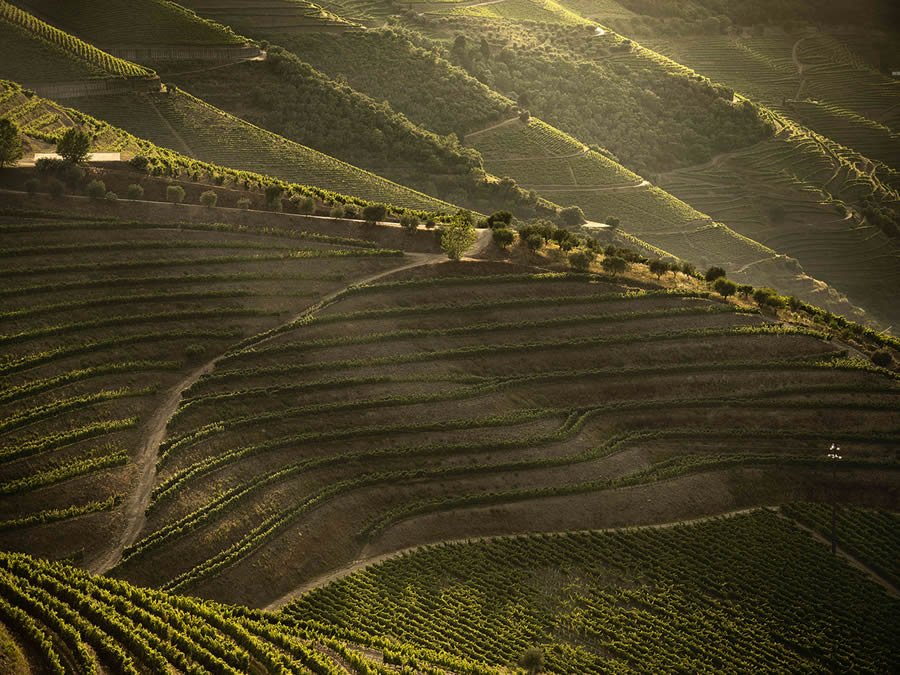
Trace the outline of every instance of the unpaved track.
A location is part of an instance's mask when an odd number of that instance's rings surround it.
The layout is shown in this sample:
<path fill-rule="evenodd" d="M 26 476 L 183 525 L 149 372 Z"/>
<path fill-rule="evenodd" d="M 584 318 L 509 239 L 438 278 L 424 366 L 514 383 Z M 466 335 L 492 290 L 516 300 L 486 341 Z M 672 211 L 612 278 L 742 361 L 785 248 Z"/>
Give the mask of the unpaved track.
<path fill-rule="evenodd" d="M 379 555 L 358 559 L 349 564 L 313 579 L 298 587 L 266 606 L 264 611 L 276 611 L 308 592 L 327 585 L 368 567 L 392 558 L 398 557 L 440 544 L 455 544 L 533 536 L 537 534 L 545 535 L 640 530 L 662 529 L 694 524 L 751 513 L 764 509 L 768 510 L 811 534 L 815 540 L 830 546 L 830 542 L 816 532 L 781 513 L 777 506 L 757 506 L 719 514 L 691 519 L 656 524 L 585 530 L 569 530 L 558 532 L 546 532 L 505 535 L 494 535 L 454 539 L 418 545 Z M 870 568 L 837 546 L 838 555 L 850 565 L 863 572 L 887 591 L 892 597 L 900 597 L 897 588 Z"/>
<path fill-rule="evenodd" d="M 226 356 L 225 352 L 192 371 L 172 387 L 169 393 L 147 422 L 145 432 L 145 440 L 134 462 L 138 471 L 137 483 L 125 502 L 123 510 L 124 527 L 120 536 L 110 548 L 87 567 L 93 574 L 103 574 L 116 565 L 121 558 L 124 548 L 134 543 L 144 526 L 146 519 L 145 513 L 149 503 L 156 476 L 155 471 L 159 448 L 164 438 L 168 421 L 177 409 L 183 393 L 204 375 L 212 371 L 218 362 Z M 378 279 L 407 269 L 436 263 L 446 259 L 443 254 L 406 253 L 404 264 L 354 281 L 346 287 L 335 291 L 320 300 L 319 309 L 350 286 L 368 284 Z M 466 252 L 467 260 L 483 252 L 490 242 L 490 230 L 480 231 L 478 241 Z M 277 329 L 261 334 L 259 340 L 244 346 L 254 346 L 264 343 L 277 335 Z M 311 313 L 307 310 L 291 318 L 281 326 L 287 325 Z"/>
<path fill-rule="evenodd" d="M 880 585 L 893 597 L 900 598 L 900 593 L 896 587 L 890 582 L 882 577 L 874 570 L 853 556 L 840 546 L 836 546 L 836 555 L 844 560 L 851 566 L 859 570 L 868 576 L 871 580 Z M 813 539 L 829 547 L 831 546 L 831 542 L 821 534 L 796 520 L 782 513 L 777 509 L 772 509 L 778 516 L 790 522 L 799 528 L 810 533 Z"/>
<path fill-rule="evenodd" d="M 350 575 L 372 565 L 422 549 L 440 544 L 470 543 L 474 542 L 512 538 L 529 537 L 538 534 L 544 535 L 582 533 L 671 528 L 681 525 L 694 524 L 717 519 L 733 517 L 771 507 L 753 507 L 714 515 L 694 519 L 647 525 L 597 529 L 591 530 L 568 530 L 557 532 L 541 532 L 505 535 L 493 535 L 455 539 L 418 545 L 379 555 L 358 559 L 347 565 L 315 578 L 300 586 L 274 601 L 264 608 L 267 611 L 276 611 L 295 599 L 308 592 Z"/>

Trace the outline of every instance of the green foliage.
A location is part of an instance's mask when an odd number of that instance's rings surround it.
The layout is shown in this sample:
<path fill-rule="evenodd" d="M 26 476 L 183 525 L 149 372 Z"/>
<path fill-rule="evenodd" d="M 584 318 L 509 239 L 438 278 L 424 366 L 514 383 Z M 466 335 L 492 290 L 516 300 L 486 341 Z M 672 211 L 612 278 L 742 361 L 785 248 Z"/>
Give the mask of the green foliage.
<path fill-rule="evenodd" d="M 400 218 L 400 225 L 410 232 L 414 232 L 417 230 L 419 223 L 418 217 L 413 214 L 403 214 Z"/>
<path fill-rule="evenodd" d="M 0 120 L 0 169 L 7 165 L 13 166 L 23 155 L 23 151 L 18 126 L 14 121 L 4 118 Z"/>
<path fill-rule="evenodd" d="M 714 283 L 717 279 L 726 277 L 726 271 L 722 267 L 714 266 L 708 269 L 704 275 L 704 279 L 709 283 Z"/>
<path fill-rule="evenodd" d="M 891 353 L 888 349 L 880 349 L 873 352 L 871 358 L 872 362 L 881 367 L 885 367 L 886 368 L 891 366 L 893 362 L 893 357 Z"/>
<path fill-rule="evenodd" d="M 461 212 L 455 215 L 453 219 L 442 227 L 441 238 L 441 248 L 450 260 L 457 260 L 477 241 L 477 235 L 470 218 Z"/>
<path fill-rule="evenodd" d="M 569 255 L 568 260 L 571 268 L 577 272 L 587 272 L 595 257 L 594 251 L 589 250 L 585 250 L 581 251 L 578 251 Z"/>
<path fill-rule="evenodd" d="M 185 195 L 185 191 L 183 187 L 179 185 L 169 185 L 166 189 L 166 200 L 174 204 L 180 204 L 184 199 Z"/>
<path fill-rule="evenodd" d="M 116 202 L 118 199 L 118 194 L 113 191 L 107 191 L 104 196 L 105 201 L 110 202 Z"/>
<path fill-rule="evenodd" d="M 586 222 L 584 214 L 581 208 L 577 206 L 571 206 L 560 210 L 559 215 L 560 221 L 565 225 L 572 227 L 580 225 Z"/>
<path fill-rule="evenodd" d="M 138 184 L 130 184 L 127 188 L 126 195 L 128 199 L 133 200 L 138 200 L 142 199 L 144 194 L 144 190 L 142 186 Z"/>
<path fill-rule="evenodd" d="M 80 164 L 85 162 L 90 151 L 91 143 L 91 138 L 87 133 L 76 127 L 70 127 L 62 135 L 57 144 L 57 152 L 64 160 L 73 164 Z"/>
<path fill-rule="evenodd" d="M 249 209 L 251 205 L 251 199 L 244 197 L 237 200 L 237 208 L 244 209 Z"/>
<path fill-rule="evenodd" d="M 299 201 L 298 206 L 298 211 L 303 214 L 311 214 L 315 212 L 315 202 L 313 198 L 308 196 Z"/>
<path fill-rule="evenodd" d="M 668 528 L 490 538 L 484 541 L 432 546 L 387 561 L 310 592 L 281 611 L 297 621 L 333 622 L 373 634 L 390 634 L 421 647 L 448 647 L 454 654 L 509 668 L 533 645 L 542 644 L 546 670 L 557 673 L 579 673 L 625 669 L 635 662 L 648 671 L 667 671 L 676 657 L 686 671 L 700 671 L 716 661 L 749 670 L 768 670 L 775 659 L 789 670 L 815 665 L 826 671 L 836 659 L 851 669 L 892 670 L 896 661 L 892 629 L 899 609 L 887 595 L 790 522 L 762 509 L 749 514 Z M 824 592 L 835 602 L 797 602 L 800 597 L 820 598 Z M 723 621 L 733 628 L 727 636 L 713 627 Z M 780 626 L 776 634 L 767 628 L 773 620 Z M 828 633 L 848 636 L 837 643 Z"/>
<path fill-rule="evenodd" d="M 537 647 L 529 647 L 518 660 L 518 665 L 525 669 L 529 675 L 535 675 L 543 670 L 544 666 L 544 654 L 543 650 Z"/>
<path fill-rule="evenodd" d="M 653 259 L 648 264 L 648 268 L 651 273 L 657 276 L 658 279 L 662 277 L 660 276 L 670 270 L 670 265 L 665 261 L 658 259 Z"/>
<path fill-rule="evenodd" d="M 505 249 L 509 247 L 515 240 L 515 233 L 510 229 L 503 227 L 496 227 L 492 232 L 492 241 L 498 246 Z"/>
<path fill-rule="evenodd" d="M 509 211 L 495 211 L 487 218 L 487 226 L 490 228 L 507 227 L 511 225 L 513 216 Z"/>
<path fill-rule="evenodd" d="M 523 240 L 529 250 L 534 253 L 538 251 L 543 245 L 545 240 L 540 234 L 536 233 L 526 235 Z M 522 240 L 522 235 L 520 231 L 520 240 Z"/>
<path fill-rule="evenodd" d="M 628 268 L 628 262 L 623 258 L 615 255 L 613 256 L 605 256 L 601 262 L 601 265 L 603 269 L 614 277 L 619 273 L 626 271 Z"/>
<path fill-rule="evenodd" d="M 737 285 L 733 282 L 724 277 L 720 277 L 715 280 L 713 287 L 715 291 L 727 299 L 729 296 L 734 294 L 737 290 Z"/>
<path fill-rule="evenodd" d="M 91 199 L 98 200 L 104 199 L 107 191 L 105 184 L 102 180 L 96 179 L 87 184 L 86 191 L 87 194 Z"/>
<path fill-rule="evenodd" d="M 376 204 L 370 204 L 364 207 L 362 211 L 362 216 L 364 220 L 373 224 L 384 220 L 387 214 L 387 205 L 375 203 Z"/>
<path fill-rule="evenodd" d="M 208 208 L 214 207 L 217 202 L 218 194 L 213 190 L 208 190 L 201 193 L 200 198 L 200 203 L 204 206 Z"/>
<path fill-rule="evenodd" d="M 752 285 L 742 284 L 737 286 L 736 292 L 747 300 L 753 293 L 754 289 Z"/>

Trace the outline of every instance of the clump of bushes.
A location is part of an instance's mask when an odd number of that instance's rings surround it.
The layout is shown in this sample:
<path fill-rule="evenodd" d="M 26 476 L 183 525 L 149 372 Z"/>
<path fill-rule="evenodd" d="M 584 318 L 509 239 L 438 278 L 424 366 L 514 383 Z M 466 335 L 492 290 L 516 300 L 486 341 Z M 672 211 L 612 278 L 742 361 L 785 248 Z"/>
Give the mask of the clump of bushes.
<path fill-rule="evenodd" d="M 212 208 L 216 205 L 218 196 L 216 192 L 212 190 L 208 190 L 203 192 L 200 196 L 200 201 L 202 205 L 208 208 Z"/>
<path fill-rule="evenodd" d="M 131 200 L 138 200 L 142 199 L 144 194 L 144 190 L 142 186 L 137 184 L 130 184 L 127 189 L 127 198 Z"/>
<path fill-rule="evenodd" d="M 179 204 L 184 200 L 185 194 L 184 188 L 178 185 L 168 185 L 166 192 L 166 197 L 168 201 L 174 204 Z"/>
<path fill-rule="evenodd" d="M 102 180 L 96 179 L 88 183 L 86 190 L 87 196 L 92 199 L 101 200 L 105 198 L 107 190 L 105 184 Z"/>

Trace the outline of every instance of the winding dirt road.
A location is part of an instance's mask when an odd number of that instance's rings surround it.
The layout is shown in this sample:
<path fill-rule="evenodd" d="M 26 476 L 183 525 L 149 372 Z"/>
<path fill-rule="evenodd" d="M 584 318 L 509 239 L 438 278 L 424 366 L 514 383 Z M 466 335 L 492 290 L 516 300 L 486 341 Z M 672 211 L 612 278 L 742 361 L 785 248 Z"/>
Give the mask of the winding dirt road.
<path fill-rule="evenodd" d="M 123 508 L 124 526 L 120 535 L 109 548 L 87 567 L 93 574 L 103 574 L 115 566 L 121 558 L 124 549 L 135 542 L 146 521 L 146 510 L 149 504 L 156 475 L 155 471 L 159 448 L 164 439 L 168 421 L 178 408 L 183 393 L 204 375 L 212 371 L 225 354 L 223 353 L 193 370 L 171 388 L 168 394 L 146 423 L 145 440 L 134 462 L 137 467 L 137 483 L 125 501 Z M 405 253 L 404 264 L 358 279 L 322 298 L 314 308 L 305 310 L 277 327 L 259 335 L 258 340 L 247 342 L 244 346 L 258 346 L 275 337 L 279 328 L 316 312 L 350 286 L 372 283 L 378 279 L 410 268 L 437 263 L 447 259 L 443 254 Z M 472 259 L 483 253 L 491 241 L 490 230 L 481 230 L 475 243 L 465 254 L 465 259 Z"/>

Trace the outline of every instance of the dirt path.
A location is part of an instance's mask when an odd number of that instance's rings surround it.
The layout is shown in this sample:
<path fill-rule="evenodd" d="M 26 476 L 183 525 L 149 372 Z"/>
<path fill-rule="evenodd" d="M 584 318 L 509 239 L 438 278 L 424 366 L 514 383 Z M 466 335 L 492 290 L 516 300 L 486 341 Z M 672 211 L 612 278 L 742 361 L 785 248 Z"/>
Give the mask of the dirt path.
<path fill-rule="evenodd" d="M 146 423 L 145 440 L 135 461 L 138 475 L 136 486 L 128 496 L 123 507 L 124 529 L 116 542 L 104 553 L 87 567 L 93 574 L 102 574 L 116 565 L 121 558 L 124 548 L 134 543 L 146 522 L 146 513 L 156 476 L 156 464 L 160 445 L 164 439 L 168 421 L 178 408 L 183 393 L 204 375 L 212 371 L 218 362 L 226 356 L 225 352 L 192 371 L 176 384 Z M 404 264 L 355 280 L 348 286 L 369 284 L 378 279 L 407 269 L 439 262 L 447 258 L 443 254 L 406 253 Z M 475 256 L 482 252 L 491 241 L 489 230 L 483 230 L 475 244 L 466 252 L 466 256 Z M 260 335 L 258 340 L 250 342 L 244 346 L 257 346 L 274 338 L 278 333 L 276 328 Z M 344 291 L 345 287 L 324 296 L 317 306 L 318 310 Z M 304 311 L 280 325 L 285 326 L 316 311 Z"/>
<path fill-rule="evenodd" d="M 196 156 L 190 147 L 184 139 L 159 110 L 152 97 L 147 97 L 150 106 L 165 126 L 182 147 L 182 152 L 183 150 L 188 157 L 196 158 Z"/>
<path fill-rule="evenodd" d="M 467 543 L 500 539 L 526 537 L 534 536 L 535 532 L 509 535 L 494 535 L 454 539 L 413 546 L 387 553 L 358 559 L 349 564 L 313 579 L 282 596 L 265 607 L 265 611 L 276 611 L 293 600 L 310 591 L 350 575 L 365 568 L 393 558 L 411 553 L 423 548 L 443 544 Z M 608 528 L 593 530 L 568 530 L 561 532 L 543 532 L 539 534 L 583 533 L 670 528 L 682 525 L 699 523 L 716 519 L 727 518 L 760 510 L 760 508 L 776 508 L 774 507 L 753 507 L 711 516 L 705 516 L 700 518 L 648 525 Z"/>
<path fill-rule="evenodd" d="M 900 593 L 894 585 L 864 563 L 853 556 L 839 545 L 835 547 L 837 556 L 843 559 L 851 566 L 859 570 L 868 576 L 871 580 L 880 585 L 886 590 L 888 594 L 895 598 L 900 598 Z M 790 522 L 799 528 L 810 533 L 815 540 L 829 547 L 831 546 L 831 541 L 818 532 L 794 519 L 782 513 L 778 508 L 770 509 L 780 517 Z"/>
<path fill-rule="evenodd" d="M 623 184 L 600 186 L 564 185 L 543 185 L 521 184 L 522 189 L 532 189 L 541 192 L 614 192 L 619 191 L 642 190 L 651 187 L 651 183 L 645 179 L 641 181 Z"/>
<path fill-rule="evenodd" d="M 468 141 L 471 137 L 479 135 L 504 126 L 507 126 L 515 122 L 519 121 L 519 117 L 517 115 L 516 117 L 505 120 L 482 129 L 466 134 L 463 140 Z"/>
<path fill-rule="evenodd" d="M 799 47 L 801 42 L 807 38 L 806 36 L 797 40 L 792 47 L 792 60 L 798 71 L 798 76 L 800 81 L 798 90 L 794 97 L 797 101 L 801 100 L 802 91 L 805 87 L 804 69 L 804 65 L 799 58 Z"/>

